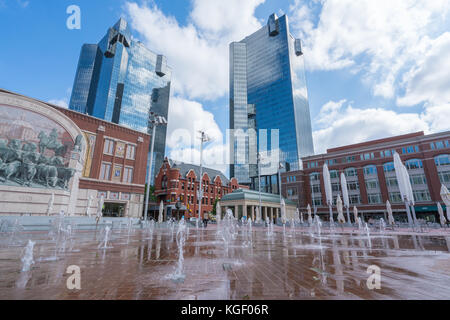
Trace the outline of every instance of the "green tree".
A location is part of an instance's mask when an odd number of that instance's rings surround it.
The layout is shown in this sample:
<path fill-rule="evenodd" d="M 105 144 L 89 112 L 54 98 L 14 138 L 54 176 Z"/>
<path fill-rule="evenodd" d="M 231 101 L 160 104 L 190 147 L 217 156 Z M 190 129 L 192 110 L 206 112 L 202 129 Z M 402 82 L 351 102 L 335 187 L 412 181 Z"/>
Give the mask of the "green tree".
<path fill-rule="evenodd" d="M 219 198 L 216 198 L 214 202 L 213 207 L 211 213 L 213 216 L 216 216 L 216 207 L 219 200 Z"/>
<path fill-rule="evenodd" d="M 155 190 L 155 186 L 150 186 L 149 201 L 150 202 L 157 202 L 157 198 L 154 194 Z M 144 196 L 144 200 L 145 202 L 145 197 L 147 190 L 147 184 L 145 184 Z"/>

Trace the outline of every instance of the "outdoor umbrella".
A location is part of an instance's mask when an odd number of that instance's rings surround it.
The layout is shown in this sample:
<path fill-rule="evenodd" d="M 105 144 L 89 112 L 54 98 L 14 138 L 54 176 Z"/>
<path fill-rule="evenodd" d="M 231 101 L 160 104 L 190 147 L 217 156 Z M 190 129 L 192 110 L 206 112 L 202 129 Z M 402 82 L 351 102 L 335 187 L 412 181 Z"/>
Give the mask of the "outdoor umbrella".
<path fill-rule="evenodd" d="M 388 218 L 389 224 L 393 225 L 395 224 L 395 220 L 394 219 L 391 205 L 389 201 L 390 200 L 386 201 L 386 205 L 388 216 Z"/>
<path fill-rule="evenodd" d="M 339 194 L 337 197 L 337 204 L 338 218 L 338 222 L 341 223 L 345 223 L 345 218 L 343 214 L 343 203 Z"/>
<path fill-rule="evenodd" d="M 358 211 L 355 205 L 353 209 L 353 210 L 355 222 L 356 224 L 358 221 Z"/>
<path fill-rule="evenodd" d="M 445 185 L 442 185 L 440 195 L 446 206 L 446 210 L 447 220 L 450 221 L 450 193 L 448 189 L 447 189 Z"/>
<path fill-rule="evenodd" d="M 164 205 L 162 200 L 160 203 L 159 212 L 158 223 L 162 223 L 163 221 Z"/>
<path fill-rule="evenodd" d="M 444 227 L 446 223 L 446 220 L 444 216 L 443 209 L 440 203 L 438 201 L 437 206 L 438 211 L 440 218 L 440 223 L 442 227 Z"/>
<path fill-rule="evenodd" d="M 348 191 L 346 178 L 344 173 L 342 171 L 341 176 L 341 186 L 343 197 L 343 201 L 345 208 L 346 206 L 347 217 L 348 223 L 351 224 L 350 214 L 349 211 L 349 207 L 350 207 Z"/>
<path fill-rule="evenodd" d="M 216 204 L 216 220 L 218 224 L 221 220 L 221 209 L 220 204 L 218 201 Z"/>
<path fill-rule="evenodd" d="M 406 208 L 407 214 L 408 222 L 411 226 L 413 224 L 413 220 L 412 220 L 410 211 L 409 206 L 410 203 L 414 204 L 414 199 L 412 195 L 412 191 L 411 184 L 409 179 L 409 175 L 406 168 L 403 164 L 398 153 L 396 151 L 394 154 L 394 164 L 395 172 L 398 183 L 401 196 L 403 201 L 405 201 Z"/>
<path fill-rule="evenodd" d="M 312 217 L 311 207 L 308 203 L 307 209 L 308 215 L 308 223 L 311 224 L 312 224 L 312 220 L 313 222 Z"/>
<path fill-rule="evenodd" d="M 332 193 L 331 180 L 329 171 L 328 166 L 326 163 L 323 168 L 323 177 L 325 189 L 326 199 L 327 203 L 329 207 L 330 213 L 330 222 L 333 222 L 332 208 L 333 200 Z"/>

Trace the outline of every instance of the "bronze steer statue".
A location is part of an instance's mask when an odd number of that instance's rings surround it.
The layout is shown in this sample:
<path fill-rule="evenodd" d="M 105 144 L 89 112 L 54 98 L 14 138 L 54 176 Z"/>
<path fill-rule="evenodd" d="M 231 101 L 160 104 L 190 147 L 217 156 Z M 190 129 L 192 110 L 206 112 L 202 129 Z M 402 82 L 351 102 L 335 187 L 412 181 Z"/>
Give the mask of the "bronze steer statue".
<path fill-rule="evenodd" d="M 67 190 L 68 188 L 68 184 L 70 180 L 74 175 L 76 171 L 75 169 L 71 168 L 57 167 L 58 176 L 60 183 L 61 187 Z"/>
<path fill-rule="evenodd" d="M 3 177 L 4 178 L 3 182 L 10 180 L 10 177 L 16 177 L 20 173 L 20 169 L 22 164 L 20 161 L 14 161 L 10 163 L 5 163 L 0 158 L 0 172 L 4 172 Z"/>
<path fill-rule="evenodd" d="M 56 187 L 58 180 L 58 171 L 56 167 L 54 166 L 44 164 L 40 164 L 36 166 L 37 172 L 37 179 L 44 182 L 47 187 Z"/>

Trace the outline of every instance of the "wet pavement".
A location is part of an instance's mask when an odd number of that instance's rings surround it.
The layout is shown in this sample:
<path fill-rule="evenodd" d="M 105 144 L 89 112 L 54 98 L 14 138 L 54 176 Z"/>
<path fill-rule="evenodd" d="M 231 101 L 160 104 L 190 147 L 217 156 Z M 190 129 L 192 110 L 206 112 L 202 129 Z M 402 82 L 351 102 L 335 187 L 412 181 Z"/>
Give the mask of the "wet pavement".
<path fill-rule="evenodd" d="M 71 241 L 61 243 L 55 255 L 56 243 L 46 232 L 19 233 L 13 237 L 4 233 L 0 239 L 0 299 L 215 299 L 238 300 L 283 299 L 448 299 L 450 295 L 450 234 L 448 230 L 439 235 L 419 234 L 383 234 L 373 231 L 369 240 L 365 233 L 352 232 L 333 234 L 311 235 L 308 228 L 295 230 L 276 228 L 273 236 L 268 235 L 265 228 L 254 228 L 251 234 L 241 228 L 237 237 L 226 247 L 213 225 L 204 230 L 190 227 L 184 251 L 184 281 L 173 281 L 170 277 L 177 265 L 178 253 L 176 242 L 176 230 L 156 227 L 152 235 L 146 230 L 138 229 L 128 235 L 126 230 L 113 230 L 107 249 L 98 249 L 103 236 L 100 232 L 76 231 Z M 28 239 L 36 241 L 34 249 L 34 264 L 29 272 L 21 272 L 22 264 L 20 259 Z M 79 266 L 81 271 L 81 289 L 68 290 L 66 283 L 70 275 L 65 270 L 72 265 Z M 367 281 L 371 274 L 367 271 L 370 266 L 378 266 L 381 273 L 381 289 L 368 289 Z"/>

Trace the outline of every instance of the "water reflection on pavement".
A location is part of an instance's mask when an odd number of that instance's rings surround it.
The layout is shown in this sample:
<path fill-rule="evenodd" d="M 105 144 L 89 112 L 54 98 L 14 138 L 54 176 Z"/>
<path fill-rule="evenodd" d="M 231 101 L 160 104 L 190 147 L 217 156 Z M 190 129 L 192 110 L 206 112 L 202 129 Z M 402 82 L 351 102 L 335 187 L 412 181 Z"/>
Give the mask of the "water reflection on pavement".
<path fill-rule="evenodd" d="M 323 234 L 320 238 L 298 231 L 275 232 L 272 238 L 263 229 L 254 227 L 250 242 L 243 244 L 249 235 L 240 234 L 226 248 L 213 227 L 207 230 L 190 228 L 184 251 L 184 282 L 173 282 L 165 276 L 174 271 L 178 257 L 176 242 L 170 229 L 155 229 L 152 235 L 139 229 L 131 236 L 113 229 L 108 249 L 97 249 L 101 239 L 93 232 L 76 232 L 72 244 L 57 252 L 57 259 L 47 259 L 54 256 L 55 244 L 46 233 L 21 233 L 17 245 L 11 245 L 4 236 L 0 241 L 0 299 L 249 299 L 253 300 L 266 299 L 447 299 L 450 295 L 450 236 L 402 235 L 385 235 L 373 234 L 370 248 L 367 236 L 358 234 Z M 21 257 L 23 248 L 29 238 L 35 241 L 34 257 L 35 263 L 30 272 L 21 272 Z M 65 271 L 69 265 L 78 265 L 81 270 L 81 290 L 68 290 L 66 283 L 69 276 Z M 370 290 L 367 286 L 368 266 L 377 265 L 381 271 L 381 289 Z"/>

